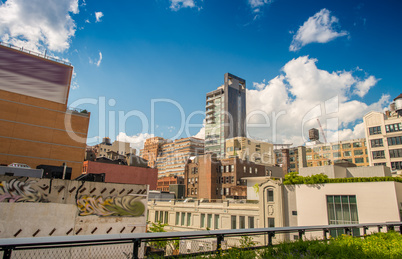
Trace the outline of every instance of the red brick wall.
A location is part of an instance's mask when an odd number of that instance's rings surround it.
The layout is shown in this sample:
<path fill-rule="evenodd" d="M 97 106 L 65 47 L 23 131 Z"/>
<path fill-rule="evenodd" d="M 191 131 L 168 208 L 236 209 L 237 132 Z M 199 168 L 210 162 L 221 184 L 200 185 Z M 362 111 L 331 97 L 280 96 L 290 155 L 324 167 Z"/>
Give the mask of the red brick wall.
<path fill-rule="evenodd" d="M 113 183 L 134 184 L 146 184 L 150 186 L 149 189 L 152 190 L 156 190 L 157 186 L 157 182 L 158 170 L 153 168 L 147 168 L 128 166 L 123 165 L 111 164 L 89 161 L 84 161 L 84 167 L 88 162 L 87 173 L 100 174 L 105 172 L 105 182 Z"/>

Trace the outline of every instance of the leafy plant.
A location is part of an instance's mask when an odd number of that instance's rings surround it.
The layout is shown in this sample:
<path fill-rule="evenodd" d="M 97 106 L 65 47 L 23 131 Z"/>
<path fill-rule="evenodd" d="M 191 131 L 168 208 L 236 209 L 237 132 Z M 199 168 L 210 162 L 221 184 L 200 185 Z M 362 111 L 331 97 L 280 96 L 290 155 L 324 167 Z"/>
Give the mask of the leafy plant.
<path fill-rule="evenodd" d="M 164 228 L 164 227 L 168 225 L 169 224 L 164 224 L 159 221 L 155 223 L 151 222 L 147 222 L 150 224 L 148 232 L 166 232 Z M 149 245 L 152 247 L 159 249 L 165 249 L 168 242 L 169 241 L 163 240 L 155 240 L 157 241 L 153 241 L 149 242 Z"/>
<path fill-rule="evenodd" d="M 328 176 L 324 174 L 318 174 L 310 176 L 301 176 L 296 172 L 291 172 L 285 176 L 283 183 L 284 185 L 307 184 L 316 184 L 333 183 L 337 183 L 360 182 L 374 182 L 389 181 L 402 182 L 402 178 L 398 177 L 365 177 L 343 178 L 328 178 Z"/>

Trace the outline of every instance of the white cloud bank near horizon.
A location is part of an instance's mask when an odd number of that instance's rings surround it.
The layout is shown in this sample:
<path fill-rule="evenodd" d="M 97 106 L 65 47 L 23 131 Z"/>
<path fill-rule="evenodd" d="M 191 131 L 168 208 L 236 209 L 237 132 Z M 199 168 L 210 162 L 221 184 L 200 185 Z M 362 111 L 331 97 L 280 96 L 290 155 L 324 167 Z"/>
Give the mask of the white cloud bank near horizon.
<path fill-rule="evenodd" d="M 317 13 L 313 16 L 308 18 L 308 19 L 298 30 L 293 37 L 292 43 L 289 48 L 290 51 L 295 51 L 299 50 L 306 45 L 312 43 L 326 43 L 340 37 L 350 34 L 346 31 L 337 31 L 335 27 L 337 27 L 339 22 L 338 17 L 332 16 L 330 11 L 324 8 Z"/>
<path fill-rule="evenodd" d="M 307 139 L 307 133 L 310 128 L 319 128 L 317 118 L 319 119 L 327 139 L 330 142 L 364 137 L 364 126 L 361 120 L 365 114 L 371 111 L 382 111 L 390 100 L 390 95 L 382 95 L 375 103 L 369 104 L 353 99 L 357 96 L 361 98 L 379 81 L 374 76 L 358 77 L 349 71 L 331 72 L 319 69 L 316 64 L 319 60 L 306 56 L 302 56 L 288 62 L 282 69 L 282 73 L 266 83 L 255 83 L 255 89 L 247 90 L 247 109 L 248 115 L 257 111 L 268 115 L 270 126 L 259 128 L 253 127 L 252 123 L 266 123 L 261 114 L 250 117 L 248 128 L 251 137 L 267 139 L 275 143 L 292 143 L 296 145 L 302 145 Z M 324 142 L 321 131 L 319 139 Z"/>
<path fill-rule="evenodd" d="M 0 5 L 0 29 L 1 41 L 42 53 L 46 49 L 57 52 L 63 52 L 69 48 L 71 39 L 75 34 L 76 28 L 76 24 L 71 15 L 79 13 L 78 6 L 78 0 L 60 0 L 56 1 L 48 0 L 8 0 Z"/>
<path fill-rule="evenodd" d="M 128 136 L 125 132 L 121 132 L 116 136 L 116 140 L 119 141 L 126 142 L 130 143 L 131 148 L 135 148 L 137 151 L 136 155 L 139 155 L 139 151 L 143 148 L 146 138 L 147 139 L 155 136 L 153 134 L 145 133 L 140 133 L 136 135 L 130 136 Z"/>

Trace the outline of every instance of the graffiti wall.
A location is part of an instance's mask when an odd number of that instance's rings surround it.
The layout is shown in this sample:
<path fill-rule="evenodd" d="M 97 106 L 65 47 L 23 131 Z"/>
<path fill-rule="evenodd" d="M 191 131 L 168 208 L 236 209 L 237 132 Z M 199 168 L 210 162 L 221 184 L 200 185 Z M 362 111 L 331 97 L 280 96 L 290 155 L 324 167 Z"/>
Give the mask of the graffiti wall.
<path fill-rule="evenodd" d="M 145 211 L 145 207 L 144 203 L 146 197 L 128 195 L 121 197 L 108 197 L 104 199 L 100 196 L 84 196 L 77 200 L 77 205 L 79 209 L 79 215 L 82 216 L 92 215 L 103 216 L 129 216 L 136 217 L 143 216 Z"/>
<path fill-rule="evenodd" d="M 43 236 L 69 235 L 116 234 L 145 232 L 147 211 L 148 189 L 147 185 L 118 184 L 110 183 L 87 182 L 55 179 L 43 179 L 0 175 L 0 238 Z"/>
<path fill-rule="evenodd" d="M 37 182 L 31 180 L 26 182 L 20 181 L 16 179 L 12 179 L 8 181 L 0 181 L 0 202 L 41 202 L 45 201 L 43 198 L 43 194 L 32 188 L 32 183 L 33 185 Z"/>

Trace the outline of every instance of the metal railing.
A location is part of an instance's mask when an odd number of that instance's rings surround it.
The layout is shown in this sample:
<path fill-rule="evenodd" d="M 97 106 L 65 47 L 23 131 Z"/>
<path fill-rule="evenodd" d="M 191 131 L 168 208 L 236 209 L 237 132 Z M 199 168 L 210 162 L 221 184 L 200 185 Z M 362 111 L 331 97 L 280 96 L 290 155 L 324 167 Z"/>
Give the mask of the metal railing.
<path fill-rule="evenodd" d="M 24 47 L 19 47 L 9 43 L 7 43 L 0 41 L 0 45 L 2 45 L 13 49 L 27 53 L 33 55 L 43 58 L 47 59 L 60 63 L 70 66 L 71 66 L 71 63 L 68 62 L 51 56 L 47 55 L 45 51 L 45 54 L 40 53 L 26 49 L 22 48 Z"/>
<path fill-rule="evenodd" d="M 145 245 L 160 244 L 167 246 L 168 242 L 172 245 L 176 240 L 176 244 L 193 240 L 198 241 L 198 250 L 192 250 L 191 243 L 186 244 L 186 249 L 181 248 L 175 253 L 167 254 L 166 249 L 154 251 L 154 255 L 165 256 L 207 254 L 215 253 L 237 245 L 227 242 L 232 238 L 238 241 L 240 236 L 253 236 L 257 235 L 264 236 L 267 241 L 246 249 L 262 248 L 274 245 L 273 238 L 277 235 L 294 233 L 301 239 L 309 232 L 317 232 L 321 233 L 323 240 L 328 239 L 328 233 L 332 230 L 343 230 L 347 235 L 351 235 L 354 229 L 363 230 L 363 234 L 366 235 L 368 230 L 373 228 L 380 233 L 382 228 L 386 228 L 386 231 L 393 230 L 399 230 L 402 235 L 402 222 L 391 222 L 387 223 L 354 224 L 340 225 L 309 226 L 245 229 L 221 230 L 203 231 L 181 232 L 145 233 L 131 234 L 87 236 L 70 236 L 4 239 L 0 239 L 0 256 L 2 252 L 3 259 L 18 258 L 111 258 L 143 258 L 150 254 Z"/>

